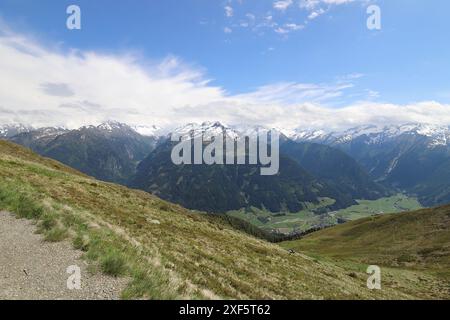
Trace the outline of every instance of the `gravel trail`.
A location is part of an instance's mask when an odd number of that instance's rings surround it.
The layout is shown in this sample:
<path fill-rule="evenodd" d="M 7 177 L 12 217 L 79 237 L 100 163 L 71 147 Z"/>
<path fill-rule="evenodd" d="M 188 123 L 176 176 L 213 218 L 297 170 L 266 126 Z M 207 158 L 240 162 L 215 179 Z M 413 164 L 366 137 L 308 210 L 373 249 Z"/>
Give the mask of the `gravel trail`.
<path fill-rule="evenodd" d="M 55 243 L 44 242 L 42 236 L 36 233 L 36 227 L 31 220 L 17 219 L 9 213 L 0 211 L 0 299 L 17 300 L 53 300 L 57 299 L 68 300 L 103 299 L 118 299 L 127 282 L 126 278 L 113 278 L 99 273 L 91 275 L 87 270 L 87 263 L 81 259 L 82 253 L 72 248 L 71 244 L 67 241 Z M 67 281 L 71 275 L 67 271 L 68 266 L 78 266 L 81 270 L 81 289 L 68 290 Z"/>

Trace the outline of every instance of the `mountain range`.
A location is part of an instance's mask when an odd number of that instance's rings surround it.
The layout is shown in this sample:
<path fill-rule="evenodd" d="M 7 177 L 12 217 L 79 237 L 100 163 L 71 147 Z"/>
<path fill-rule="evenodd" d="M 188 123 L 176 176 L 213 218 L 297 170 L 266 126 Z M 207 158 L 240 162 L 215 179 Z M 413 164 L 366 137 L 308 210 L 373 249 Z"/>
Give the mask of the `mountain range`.
<path fill-rule="evenodd" d="M 6 139 L 4 138 L 10 138 L 18 134 L 25 132 L 29 132 L 33 130 L 34 130 L 33 127 L 20 124 L 7 124 L 5 125 L 0 125 L 0 138 Z"/>
<path fill-rule="evenodd" d="M 174 203 L 178 203 L 188 208 L 213 212 L 225 212 L 251 206 L 275 212 L 285 211 L 296 212 L 304 209 L 307 203 L 318 203 L 321 197 L 328 197 L 334 199 L 335 203 L 329 209 L 346 207 L 354 203 L 352 198 L 309 173 L 291 158 L 281 155 L 279 174 L 272 176 L 260 176 L 259 165 L 216 165 L 210 166 L 205 164 L 197 165 L 177 165 L 173 164 L 170 157 L 173 144 L 168 141 L 159 146 L 146 158 L 139 164 L 132 186 L 141 189 L 148 191 Z"/>
<path fill-rule="evenodd" d="M 250 165 L 203 166 L 174 166 L 170 159 L 170 134 L 195 136 L 203 133 L 214 134 L 226 132 L 232 138 L 254 135 L 260 127 L 250 126 L 243 127 L 227 126 L 218 122 L 207 122 L 200 124 L 188 124 L 169 133 L 155 126 L 133 126 L 111 121 L 95 126 L 87 126 L 72 130 L 61 128 L 42 128 L 36 129 L 22 125 L 0 126 L 0 133 L 3 138 L 25 146 L 42 155 L 52 158 L 99 179 L 131 186 L 145 190 L 192 209 L 220 212 L 251 206 L 275 212 L 300 210 L 310 203 L 318 203 L 323 198 L 331 198 L 335 202 L 324 210 L 333 210 L 353 205 L 357 199 L 377 199 L 389 194 L 400 191 L 418 197 L 422 204 L 429 206 L 450 202 L 450 129 L 446 127 L 418 124 L 385 127 L 363 126 L 339 132 L 327 132 L 323 130 L 305 130 L 281 131 L 281 162 L 279 175 L 271 177 L 259 177 L 258 166 Z"/>
<path fill-rule="evenodd" d="M 418 197 L 421 203 L 428 206 L 450 203 L 450 127 L 420 124 L 405 124 L 407 125 L 381 127 L 371 126 L 358 127 L 341 132 L 309 131 L 303 131 L 299 130 L 292 134 L 291 138 L 297 141 L 320 143 L 342 150 L 361 164 L 375 181 L 379 182 L 389 188 L 394 188 Z"/>
<path fill-rule="evenodd" d="M 73 131 L 62 128 L 42 128 L 20 133 L 8 139 L 11 141 L 23 145 L 44 156 L 52 158 L 94 177 L 106 181 L 124 184 L 134 175 L 137 164 L 152 151 L 156 144 L 156 138 L 141 135 L 127 125 L 116 122 L 109 122 L 96 126 L 85 126 Z"/>

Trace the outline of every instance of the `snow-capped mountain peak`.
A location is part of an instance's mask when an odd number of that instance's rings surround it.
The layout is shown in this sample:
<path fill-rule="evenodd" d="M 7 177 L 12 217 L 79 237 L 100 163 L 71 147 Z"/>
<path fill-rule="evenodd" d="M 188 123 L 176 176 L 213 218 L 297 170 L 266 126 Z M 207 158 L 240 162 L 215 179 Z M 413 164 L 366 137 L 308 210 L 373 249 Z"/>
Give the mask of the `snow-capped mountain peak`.
<path fill-rule="evenodd" d="M 155 137 L 161 136 L 162 134 L 162 128 L 159 127 L 155 125 L 136 125 L 131 127 L 140 134 L 144 136 Z"/>
<path fill-rule="evenodd" d="M 63 127 L 45 127 L 39 129 L 33 130 L 34 135 L 34 139 L 50 138 L 58 136 L 65 133 L 70 130 Z"/>
<path fill-rule="evenodd" d="M 30 126 L 28 126 L 21 124 L 8 124 L 6 125 L 0 125 L 0 138 L 9 138 L 21 133 L 28 132 L 34 129 Z"/>
<path fill-rule="evenodd" d="M 307 141 L 330 144 L 343 144 L 348 143 L 358 138 L 365 137 L 365 144 L 379 144 L 403 135 L 415 135 L 428 138 L 430 147 L 442 145 L 450 145 L 450 127 L 428 124 L 408 123 L 410 124 L 383 126 L 367 125 L 353 128 L 338 132 L 322 130 L 305 130 L 299 129 L 291 131 L 288 135 L 289 138 L 298 141 Z"/>
<path fill-rule="evenodd" d="M 269 131 L 269 129 L 263 126 L 251 125 L 241 125 L 243 126 L 236 125 L 230 126 L 217 121 L 215 122 L 204 122 L 200 124 L 196 123 L 190 123 L 180 127 L 175 130 L 169 135 L 176 134 L 176 136 L 183 137 L 183 139 L 190 137 L 196 138 L 200 136 L 206 137 L 210 137 L 217 136 L 225 134 L 227 138 L 234 140 L 239 139 L 243 137 L 255 137 L 260 132 L 265 131 Z M 279 132 L 281 130 L 273 129 L 271 130 L 276 130 Z"/>
<path fill-rule="evenodd" d="M 107 121 L 94 128 L 101 130 L 109 132 L 107 133 L 120 132 L 126 132 L 133 131 L 143 136 L 153 137 L 157 137 L 161 136 L 161 128 L 154 125 L 130 125 L 116 121 Z"/>
<path fill-rule="evenodd" d="M 104 130 L 110 132 L 116 131 L 119 130 L 128 130 L 132 128 L 129 125 L 115 121 L 107 121 L 97 126 L 97 129 Z"/>
<path fill-rule="evenodd" d="M 211 137 L 221 135 L 225 133 L 228 137 L 233 139 L 239 136 L 239 132 L 232 128 L 219 122 L 204 122 L 200 124 L 196 123 L 189 123 L 174 130 L 170 135 L 174 135 L 180 137 L 184 139 L 210 136 Z"/>

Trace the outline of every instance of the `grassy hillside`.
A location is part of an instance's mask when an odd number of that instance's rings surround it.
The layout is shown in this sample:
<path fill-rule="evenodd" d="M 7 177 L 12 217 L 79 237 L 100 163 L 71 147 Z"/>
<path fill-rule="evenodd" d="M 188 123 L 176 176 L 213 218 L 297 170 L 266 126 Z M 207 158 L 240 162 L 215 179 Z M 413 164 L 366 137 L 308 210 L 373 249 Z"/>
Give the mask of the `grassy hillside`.
<path fill-rule="evenodd" d="M 36 219 L 39 229 L 48 241 L 70 240 L 76 248 L 85 251 L 85 258 L 90 264 L 92 272 L 102 272 L 116 276 L 127 276 L 130 280 L 129 286 L 123 293 L 123 298 L 137 298 L 141 297 L 155 299 L 192 298 L 334 299 L 355 298 L 361 299 L 416 298 L 422 295 L 410 288 L 386 287 L 380 291 L 369 291 L 366 287 L 366 279 L 355 277 L 345 268 L 299 254 L 289 254 L 285 249 L 254 238 L 234 230 L 226 225 L 159 199 L 144 192 L 131 190 L 121 186 L 97 181 L 51 160 L 42 158 L 23 148 L 7 142 L 0 142 L 0 207 L 15 213 L 20 217 Z"/>
<path fill-rule="evenodd" d="M 392 276 L 401 273 L 415 279 L 423 286 L 422 290 L 433 296 L 439 296 L 450 297 L 450 206 L 371 217 L 354 221 L 313 233 L 300 240 L 285 242 L 281 244 L 284 248 L 291 249 L 341 265 L 354 270 L 361 269 L 362 265 L 373 264 L 385 267 L 388 275 Z"/>

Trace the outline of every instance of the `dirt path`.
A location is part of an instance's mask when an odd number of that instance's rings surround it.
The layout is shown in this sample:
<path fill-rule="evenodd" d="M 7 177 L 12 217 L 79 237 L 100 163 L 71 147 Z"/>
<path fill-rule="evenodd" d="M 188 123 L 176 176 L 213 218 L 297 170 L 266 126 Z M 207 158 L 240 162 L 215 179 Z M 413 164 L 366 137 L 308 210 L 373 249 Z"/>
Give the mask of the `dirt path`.
<path fill-rule="evenodd" d="M 118 279 L 99 274 L 92 275 L 87 272 L 87 265 L 81 258 L 81 252 L 73 249 L 70 243 L 66 242 L 52 243 L 44 242 L 42 236 L 35 233 L 37 227 L 30 221 L 16 218 L 7 212 L 0 212 L 0 299 L 11 299 L 15 300 L 30 299 L 36 300 L 59 299 L 118 299 L 122 290 L 126 284 L 126 279 Z M 70 276 L 67 272 L 68 266 L 78 266 L 81 270 L 81 289 L 68 290 L 67 281 Z"/>

